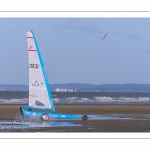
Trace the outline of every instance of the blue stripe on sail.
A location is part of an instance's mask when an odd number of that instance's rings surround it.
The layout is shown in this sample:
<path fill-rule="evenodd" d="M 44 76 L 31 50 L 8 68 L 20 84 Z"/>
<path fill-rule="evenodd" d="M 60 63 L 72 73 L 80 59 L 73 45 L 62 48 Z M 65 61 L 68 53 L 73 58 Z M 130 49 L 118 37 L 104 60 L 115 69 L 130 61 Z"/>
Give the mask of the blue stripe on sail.
<path fill-rule="evenodd" d="M 41 55 L 39 50 L 38 45 L 35 38 L 33 31 L 32 32 L 34 40 L 36 46 L 39 59 L 41 65 L 42 71 L 46 85 L 46 87 L 48 94 L 52 109 L 52 112 L 55 112 L 54 104 L 53 103 L 52 96 L 49 83 L 48 80 L 45 69 L 44 68 L 44 63 L 43 63 Z"/>

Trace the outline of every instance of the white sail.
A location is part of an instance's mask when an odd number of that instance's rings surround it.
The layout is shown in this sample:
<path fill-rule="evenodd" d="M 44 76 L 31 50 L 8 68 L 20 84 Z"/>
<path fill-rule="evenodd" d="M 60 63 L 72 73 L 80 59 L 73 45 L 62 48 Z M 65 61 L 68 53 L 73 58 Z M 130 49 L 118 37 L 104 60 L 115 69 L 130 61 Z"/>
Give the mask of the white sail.
<path fill-rule="evenodd" d="M 55 112 L 54 107 L 51 94 L 49 85 L 48 81 L 44 67 L 44 66 L 40 52 L 35 38 L 34 35 L 33 31 L 31 31 L 26 33 L 28 46 L 28 50 L 29 64 L 29 106 L 37 106 L 51 108 Z"/>

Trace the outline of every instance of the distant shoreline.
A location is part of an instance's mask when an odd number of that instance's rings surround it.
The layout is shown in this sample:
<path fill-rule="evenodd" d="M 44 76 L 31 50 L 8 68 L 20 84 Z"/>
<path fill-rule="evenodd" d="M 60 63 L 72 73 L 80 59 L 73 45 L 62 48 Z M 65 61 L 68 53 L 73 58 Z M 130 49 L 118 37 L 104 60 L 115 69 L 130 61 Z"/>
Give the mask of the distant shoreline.
<path fill-rule="evenodd" d="M 150 84 L 130 84 L 132 83 L 126 84 L 101 84 L 97 85 L 95 84 L 91 84 L 73 83 L 70 83 L 66 84 L 50 84 L 51 91 L 54 92 L 150 92 Z M 28 85 L 24 85 L 10 84 L 1 84 L 0 87 L 0 91 L 23 91 L 28 92 L 29 90 L 29 89 Z"/>

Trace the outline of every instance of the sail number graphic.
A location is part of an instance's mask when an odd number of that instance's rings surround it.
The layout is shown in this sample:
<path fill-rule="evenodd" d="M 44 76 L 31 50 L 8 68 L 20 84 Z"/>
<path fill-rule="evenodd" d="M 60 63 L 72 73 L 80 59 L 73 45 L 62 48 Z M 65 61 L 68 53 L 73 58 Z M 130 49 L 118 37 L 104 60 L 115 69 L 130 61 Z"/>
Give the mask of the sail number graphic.
<path fill-rule="evenodd" d="M 38 69 L 39 68 L 39 64 L 31 64 L 30 63 L 29 68 Z"/>

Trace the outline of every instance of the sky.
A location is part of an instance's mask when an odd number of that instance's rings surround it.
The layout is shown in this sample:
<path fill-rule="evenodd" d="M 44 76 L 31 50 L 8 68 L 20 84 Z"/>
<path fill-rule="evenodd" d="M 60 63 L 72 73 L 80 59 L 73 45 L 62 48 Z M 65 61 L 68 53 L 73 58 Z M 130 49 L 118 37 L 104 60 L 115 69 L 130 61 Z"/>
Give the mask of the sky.
<path fill-rule="evenodd" d="M 99 18 L 87 18 L 89 17 L 82 18 L 78 17 L 74 18 L 65 17 L 57 18 L 23 18 L 0 18 L 0 28 L 1 32 L 0 39 L 0 84 L 28 84 L 28 56 L 26 34 L 27 31 L 33 30 L 43 59 L 48 79 L 50 84 L 78 83 L 99 84 L 124 84 L 129 83 L 146 84 L 150 84 L 150 18 L 107 18 L 103 17 Z M 102 37 L 107 33 L 108 33 L 104 40 L 96 37 Z"/>

